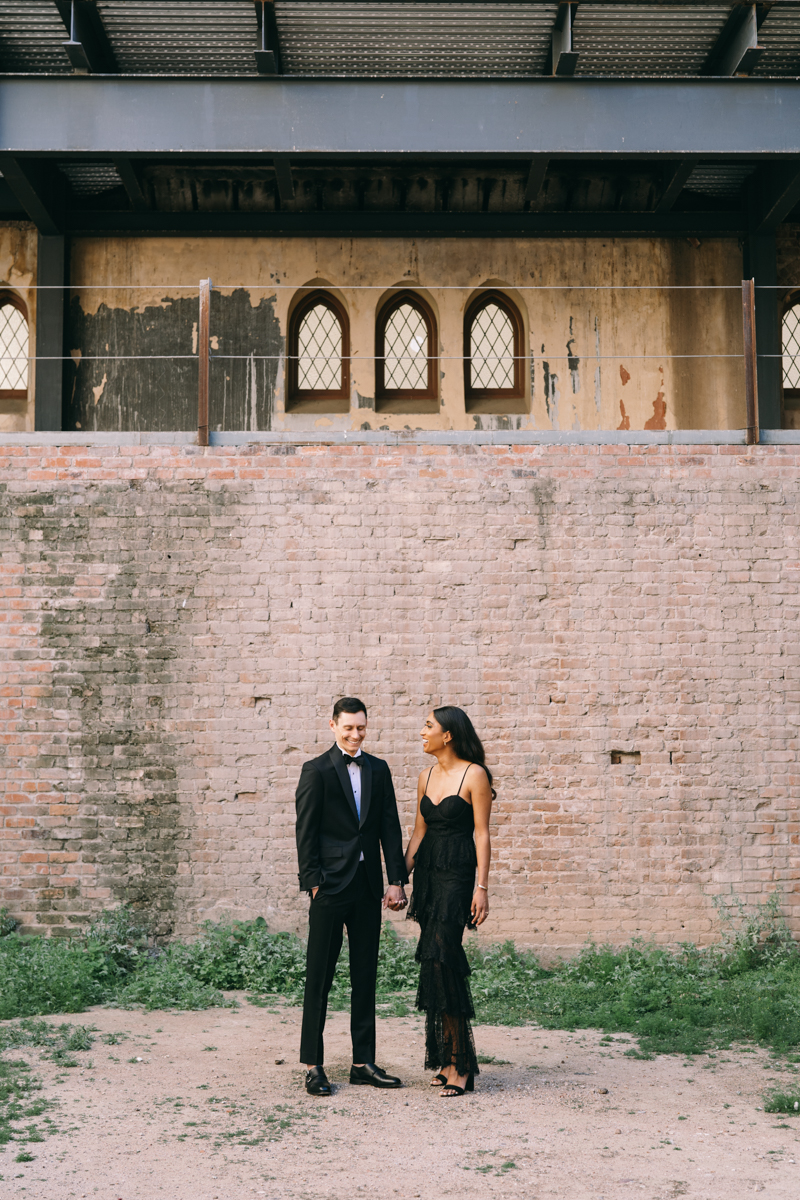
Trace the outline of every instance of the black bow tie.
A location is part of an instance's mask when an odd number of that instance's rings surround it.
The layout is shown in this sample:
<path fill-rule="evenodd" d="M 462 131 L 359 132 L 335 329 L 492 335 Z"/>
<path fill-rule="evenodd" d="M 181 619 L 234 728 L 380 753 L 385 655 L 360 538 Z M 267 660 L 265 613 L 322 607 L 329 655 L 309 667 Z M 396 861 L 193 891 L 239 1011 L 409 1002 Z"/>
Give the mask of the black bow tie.
<path fill-rule="evenodd" d="M 352 757 L 342 752 L 342 756 L 344 764 L 348 767 L 351 765 L 354 765 L 360 768 L 362 764 L 360 756 L 358 757 Z"/>

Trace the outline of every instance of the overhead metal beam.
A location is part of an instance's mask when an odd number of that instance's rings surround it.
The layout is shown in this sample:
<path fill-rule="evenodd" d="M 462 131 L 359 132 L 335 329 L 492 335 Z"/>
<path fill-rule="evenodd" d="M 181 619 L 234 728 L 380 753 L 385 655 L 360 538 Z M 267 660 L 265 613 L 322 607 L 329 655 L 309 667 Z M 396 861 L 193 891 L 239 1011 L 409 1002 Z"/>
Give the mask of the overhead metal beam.
<path fill-rule="evenodd" d="M 118 212 L 101 210 L 68 212 L 65 228 L 72 235 L 138 234 L 173 235 L 382 237 L 387 236 L 442 237 L 673 236 L 737 236 L 745 233 L 746 219 L 742 212 L 671 212 L 662 214 L 639 212 L 557 212 L 473 213 L 347 210 L 250 212 Z"/>
<path fill-rule="evenodd" d="M 655 213 L 665 213 L 671 210 L 689 178 L 695 165 L 695 158 L 683 158 L 673 163 L 665 173 L 664 188 L 661 195 L 654 208 Z"/>
<path fill-rule="evenodd" d="M 282 205 L 294 202 L 295 192 L 290 160 L 283 156 L 276 156 L 273 163 L 277 180 L 279 198 Z"/>
<path fill-rule="evenodd" d="M 258 44 L 255 53 L 255 58 L 257 70 L 260 75 L 271 76 L 282 73 L 282 63 L 279 34 L 274 7 L 272 0 L 254 0 L 256 13 L 258 37 Z"/>
<path fill-rule="evenodd" d="M 572 39 L 572 26 L 574 11 L 577 7 L 576 3 L 562 2 L 559 7 L 552 35 L 552 74 L 558 76 L 570 76 L 574 75 L 579 55 L 573 50 Z"/>
<path fill-rule="evenodd" d="M 61 233 L 61 216 L 57 193 L 58 189 L 54 168 L 40 163 L 21 161 L 9 154 L 0 153 L 0 170 L 22 208 L 41 234 L 53 236 Z"/>
<path fill-rule="evenodd" d="M 800 154 L 800 82 L 790 79 L 647 79 L 427 80 L 414 82 L 358 79 L 312 80 L 276 77 L 267 90 L 259 79 L 19 77 L 0 77 L 0 145 L 13 154 L 68 156 L 154 155 L 174 158 L 288 154 L 293 161 L 336 156 L 463 157 L 528 160 L 537 156 L 603 157 L 700 156 L 707 158 Z"/>
<path fill-rule="evenodd" d="M 785 220 L 800 201 L 800 163 L 796 163 L 787 168 L 777 168 L 759 173 L 754 179 L 750 199 L 750 228 L 754 234 L 764 234 L 772 232 Z"/>
<path fill-rule="evenodd" d="M 763 52 L 763 47 L 758 46 L 758 5 L 754 3 L 735 5 L 703 69 L 702 74 L 722 76 L 750 75 Z"/>
<path fill-rule="evenodd" d="M 62 44 L 74 69 L 78 71 L 107 74 L 117 72 L 115 57 L 98 9 L 95 0 L 54 0 L 70 38 Z"/>
<path fill-rule="evenodd" d="M 149 206 L 148 200 L 142 188 L 141 182 L 137 170 L 127 156 L 114 155 L 112 160 L 126 190 L 131 206 L 135 210 L 146 210 Z"/>

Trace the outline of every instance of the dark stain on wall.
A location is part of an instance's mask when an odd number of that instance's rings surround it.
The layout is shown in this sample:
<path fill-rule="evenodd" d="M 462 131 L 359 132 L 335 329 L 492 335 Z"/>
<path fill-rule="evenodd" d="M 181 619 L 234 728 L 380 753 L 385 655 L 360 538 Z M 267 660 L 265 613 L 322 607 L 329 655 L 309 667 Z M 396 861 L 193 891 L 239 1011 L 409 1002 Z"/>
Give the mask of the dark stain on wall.
<path fill-rule="evenodd" d="M 191 430 L 197 427 L 197 297 L 165 298 L 162 305 L 125 309 L 101 305 L 96 313 L 85 313 L 77 296 L 72 300 L 68 315 L 67 344 L 74 360 L 65 373 L 64 430 L 159 432 Z M 283 344 L 272 295 L 253 305 L 248 291 L 237 288 L 231 295 L 212 293 L 211 310 L 210 429 L 251 431 L 271 429 L 276 384 Z"/>
<path fill-rule="evenodd" d="M 90 889 L 108 890 L 113 899 L 153 914 L 158 933 L 171 932 L 179 862 L 188 860 L 187 831 L 180 815 L 175 738 L 166 730 L 174 713 L 152 704 L 152 696 L 168 697 L 179 654 L 175 641 L 181 615 L 158 597 L 165 573 L 161 555 L 155 553 L 151 578 L 138 576 L 137 551 L 141 549 L 140 513 L 148 498 L 137 486 L 78 488 L 67 510 L 61 495 L 33 494 L 11 501 L 10 522 L 23 547 L 28 527 L 42 531 L 43 539 L 23 559 L 22 586 L 45 586 L 48 593 L 41 616 L 40 641 L 43 658 L 51 663 L 51 695 L 40 698 L 29 719 L 59 727 L 56 713 L 69 712 L 69 733 L 58 730 L 40 746 L 39 759 L 30 763 L 31 771 L 59 771 L 53 790 L 62 792 L 67 809 L 57 825 L 32 830 L 41 850 L 76 853 L 89 873 L 82 881 Z M 61 605 L 58 598 L 69 593 L 100 550 L 94 520 L 101 515 L 119 522 L 120 544 L 101 604 Z M 67 912 L 69 924 L 81 923 L 95 906 L 77 884 L 65 889 L 44 888 L 35 895 L 36 922 L 59 930 Z M 31 923 L 33 914 L 25 910 L 23 919 Z"/>

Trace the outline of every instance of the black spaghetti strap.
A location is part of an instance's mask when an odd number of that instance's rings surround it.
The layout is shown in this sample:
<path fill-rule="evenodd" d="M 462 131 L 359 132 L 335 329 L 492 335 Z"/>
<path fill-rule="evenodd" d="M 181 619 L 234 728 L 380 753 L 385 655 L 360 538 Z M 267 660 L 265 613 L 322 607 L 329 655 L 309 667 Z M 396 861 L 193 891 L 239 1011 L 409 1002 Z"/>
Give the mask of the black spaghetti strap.
<path fill-rule="evenodd" d="M 462 787 L 468 771 L 471 765 L 475 765 L 472 763 L 470 763 L 465 771 L 458 789 L 457 796 L 460 796 L 461 787 Z"/>
<path fill-rule="evenodd" d="M 429 785 L 429 782 L 432 771 L 436 765 L 436 763 L 434 763 L 431 768 L 428 776 L 426 781 L 425 790 L 425 794 L 427 794 L 427 790 Z"/>

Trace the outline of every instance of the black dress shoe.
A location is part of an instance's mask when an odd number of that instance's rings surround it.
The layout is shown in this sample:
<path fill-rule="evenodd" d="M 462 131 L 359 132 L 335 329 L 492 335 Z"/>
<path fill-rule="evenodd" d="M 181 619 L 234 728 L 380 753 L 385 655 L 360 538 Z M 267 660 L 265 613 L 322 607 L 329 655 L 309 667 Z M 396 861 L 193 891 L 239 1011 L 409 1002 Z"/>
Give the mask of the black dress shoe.
<path fill-rule="evenodd" d="M 402 1087 L 402 1082 L 399 1078 L 388 1075 L 382 1069 L 371 1063 L 367 1063 L 361 1066 L 352 1065 L 350 1073 L 350 1083 L 356 1085 L 368 1085 L 385 1089 Z"/>
<path fill-rule="evenodd" d="M 332 1095 L 332 1089 L 322 1066 L 319 1065 L 309 1068 L 306 1075 L 305 1082 L 306 1091 L 311 1095 L 322 1096 L 328 1096 Z"/>

